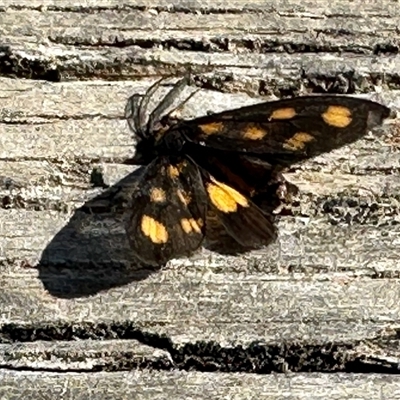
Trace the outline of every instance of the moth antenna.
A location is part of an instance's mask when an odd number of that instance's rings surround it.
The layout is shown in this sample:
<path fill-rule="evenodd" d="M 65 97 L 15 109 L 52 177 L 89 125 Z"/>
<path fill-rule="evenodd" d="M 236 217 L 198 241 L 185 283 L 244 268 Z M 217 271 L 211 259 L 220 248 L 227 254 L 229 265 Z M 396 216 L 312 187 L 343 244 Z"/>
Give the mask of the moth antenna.
<path fill-rule="evenodd" d="M 189 75 L 187 74 L 181 80 L 177 82 L 174 86 L 167 94 L 154 110 L 151 113 L 148 120 L 147 127 L 148 133 L 151 131 L 154 125 L 154 121 L 158 121 L 162 115 L 166 110 L 166 109 L 172 105 L 174 101 L 189 83 Z M 191 95 L 189 98 L 193 96 Z M 184 103 L 186 103 L 187 99 Z"/>

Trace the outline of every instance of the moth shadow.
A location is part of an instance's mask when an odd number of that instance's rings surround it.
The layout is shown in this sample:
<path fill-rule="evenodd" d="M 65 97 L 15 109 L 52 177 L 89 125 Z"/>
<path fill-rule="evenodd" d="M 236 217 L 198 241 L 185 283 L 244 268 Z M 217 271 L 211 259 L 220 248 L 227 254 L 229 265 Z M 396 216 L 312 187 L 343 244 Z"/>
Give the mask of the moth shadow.
<path fill-rule="evenodd" d="M 43 251 L 38 267 L 38 275 L 44 287 L 51 295 L 61 298 L 70 298 L 87 297 L 112 288 L 143 280 L 160 271 L 163 266 L 151 266 L 141 263 L 132 253 L 125 230 L 125 213 L 129 211 L 127 205 L 130 197 L 143 168 L 139 168 L 99 195 L 88 201 L 81 207 L 76 210 L 66 225 L 55 236 Z M 227 233 L 218 219 L 209 214 L 207 218 L 206 236 L 202 246 L 207 249 L 223 255 L 236 255 L 248 252 L 254 249 L 241 246 Z M 271 211 L 277 201 L 272 193 L 253 200 L 266 212 L 272 215 Z"/>
<path fill-rule="evenodd" d="M 136 281 L 141 281 L 159 270 L 163 266 L 155 267 L 142 264 L 135 258 L 130 249 L 124 226 L 124 214 L 129 196 L 141 172 L 141 168 L 127 176 L 113 186 L 87 202 L 75 212 L 66 225 L 56 235 L 46 247 L 42 254 L 38 267 L 39 277 L 47 291 L 55 297 L 68 298 L 87 297 L 114 287 L 118 287 Z"/>

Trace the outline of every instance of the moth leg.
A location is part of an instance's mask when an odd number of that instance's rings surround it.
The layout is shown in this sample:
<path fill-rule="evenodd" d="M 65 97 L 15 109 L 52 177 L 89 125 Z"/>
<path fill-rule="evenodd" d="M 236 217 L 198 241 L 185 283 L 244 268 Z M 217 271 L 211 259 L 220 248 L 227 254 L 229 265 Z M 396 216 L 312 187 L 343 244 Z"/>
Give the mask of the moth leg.
<path fill-rule="evenodd" d="M 167 79 L 164 77 L 157 81 L 151 86 L 149 87 L 144 95 L 136 93 L 130 96 L 125 107 L 124 115 L 126 119 L 131 130 L 136 133 L 143 139 L 148 132 L 145 132 L 144 129 L 146 126 L 146 115 L 148 104 L 151 98 L 160 86 L 162 81 Z"/>
<path fill-rule="evenodd" d="M 277 200 L 277 204 L 275 204 L 272 213 L 276 215 L 278 214 L 282 214 L 283 211 L 289 209 L 298 199 L 299 192 L 299 188 L 294 184 L 286 180 L 281 171 L 274 171 L 271 182 L 269 183 L 272 190 L 275 195 Z"/>
<path fill-rule="evenodd" d="M 157 81 L 152 85 L 148 89 L 143 97 L 142 101 L 140 102 L 138 114 L 139 114 L 139 118 L 142 125 L 143 126 L 147 125 L 147 136 L 149 133 L 149 122 L 150 116 L 146 123 L 148 124 L 145 123 L 147 110 L 148 108 L 149 102 L 152 97 L 157 90 L 158 90 L 161 85 L 162 82 L 167 80 L 169 78 L 165 77 L 163 77 Z"/>
<path fill-rule="evenodd" d="M 281 171 L 279 171 L 274 173 L 272 183 L 277 185 L 276 193 L 279 199 L 284 202 L 289 203 L 299 194 L 299 190 L 297 186 L 286 180 Z"/>
<path fill-rule="evenodd" d="M 142 138 L 144 137 L 143 127 L 142 122 L 139 117 L 139 112 L 140 102 L 143 96 L 139 94 L 133 94 L 128 100 L 125 109 L 124 116 L 127 121 L 129 126 L 132 131 Z"/>

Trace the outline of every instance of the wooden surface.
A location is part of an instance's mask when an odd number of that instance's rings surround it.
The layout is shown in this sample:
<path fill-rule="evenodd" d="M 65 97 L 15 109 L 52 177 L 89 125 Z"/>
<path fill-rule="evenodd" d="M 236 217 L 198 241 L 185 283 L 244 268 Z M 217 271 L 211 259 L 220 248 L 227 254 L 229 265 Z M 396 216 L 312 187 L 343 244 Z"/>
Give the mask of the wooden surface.
<path fill-rule="evenodd" d="M 126 100 L 133 92 L 142 92 L 159 76 L 183 71 L 190 65 L 201 90 L 183 112 L 185 118 L 286 96 L 324 92 L 345 93 L 375 99 L 393 108 L 395 118 L 399 109 L 399 42 L 400 4 L 392 1 L 373 2 L 336 0 L 312 2 L 284 1 L 132 1 L 123 3 L 112 1 L 32 1 L 3 1 L 0 7 L 0 240 L 0 398 L 91 398 L 95 399 L 134 398 L 249 398 L 258 397 L 298 399 L 400 399 L 399 361 L 400 309 L 400 147 L 398 118 L 391 119 L 383 129 L 358 142 L 292 168 L 285 176 L 300 188 L 300 202 L 289 205 L 287 214 L 278 218 L 279 240 L 264 250 L 231 256 L 205 248 L 189 259 L 175 259 L 162 268 L 148 269 L 132 259 L 123 228 L 123 202 L 114 201 L 128 195 L 138 173 L 121 162 L 134 153 L 134 142 L 122 115 Z"/>

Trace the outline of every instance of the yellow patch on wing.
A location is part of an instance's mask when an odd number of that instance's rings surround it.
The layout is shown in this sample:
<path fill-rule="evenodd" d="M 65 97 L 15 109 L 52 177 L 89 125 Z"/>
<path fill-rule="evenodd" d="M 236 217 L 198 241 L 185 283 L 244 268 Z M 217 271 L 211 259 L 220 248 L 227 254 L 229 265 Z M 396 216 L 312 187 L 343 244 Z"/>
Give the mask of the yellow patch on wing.
<path fill-rule="evenodd" d="M 247 125 L 242 135 L 244 139 L 253 140 L 259 140 L 263 138 L 267 135 L 267 131 L 264 129 L 260 127 L 255 124 L 251 124 Z"/>
<path fill-rule="evenodd" d="M 171 165 L 173 164 L 168 165 L 167 169 L 167 173 L 168 175 L 171 179 L 179 177 L 179 175 L 182 171 L 185 166 L 187 165 L 185 161 L 182 162 L 176 165 Z"/>
<path fill-rule="evenodd" d="M 177 167 L 173 165 L 169 165 L 168 168 L 168 174 L 170 178 L 177 178 L 179 175 L 179 171 Z"/>
<path fill-rule="evenodd" d="M 269 119 L 270 120 L 282 120 L 289 119 L 293 118 L 296 114 L 296 112 L 294 108 L 288 107 L 286 108 L 281 108 L 274 111 L 272 113 Z"/>
<path fill-rule="evenodd" d="M 189 194 L 188 194 L 184 191 L 180 189 L 177 190 L 177 195 L 181 202 L 186 206 L 188 206 L 190 204 L 191 200 L 191 198 Z"/>
<path fill-rule="evenodd" d="M 220 122 L 213 122 L 211 123 L 199 125 L 199 127 L 204 134 L 206 135 L 210 135 L 218 133 L 222 131 L 224 127 L 224 123 Z"/>
<path fill-rule="evenodd" d="M 283 144 L 283 148 L 287 149 L 288 150 L 294 150 L 292 151 L 300 150 L 304 149 L 305 145 L 310 142 L 314 140 L 313 136 L 305 132 L 297 132 Z"/>
<path fill-rule="evenodd" d="M 201 226 L 195 219 L 191 218 L 182 218 L 180 222 L 181 226 L 185 233 L 189 234 L 193 232 L 200 233 L 201 233 Z"/>
<path fill-rule="evenodd" d="M 155 202 L 165 202 L 166 200 L 166 194 L 164 190 L 160 188 L 155 187 L 151 189 L 150 194 L 150 201 L 154 203 Z"/>
<path fill-rule="evenodd" d="M 345 128 L 351 123 L 352 119 L 352 113 L 348 108 L 343 106 L 334 105 L 328 107 L 326 111 L 322 114 L 322 118 L 328 125 L 339 128 Z"/>
<path fill-rule="evenodd" d="M 161 223 L 149 216 L 143 215 L 141 222 L 141 230 L 145 236 L 149 237 L 152 242 L 158 244 L 166 243 L 168 240 L 168 233 L 166 227 Z"/>
<path fill-rule="evenodd" d="M 238 206 L 247 207 L 249 206 L 248 199 L 237 191 L 231 187 L 215 180 L 216 179 L 211 178 L 212 182 L 207 184 L 207 190 L 210 200 L 215 207 L 220 211 L 226 213 L 233 212 L 237 212 Z"/>

